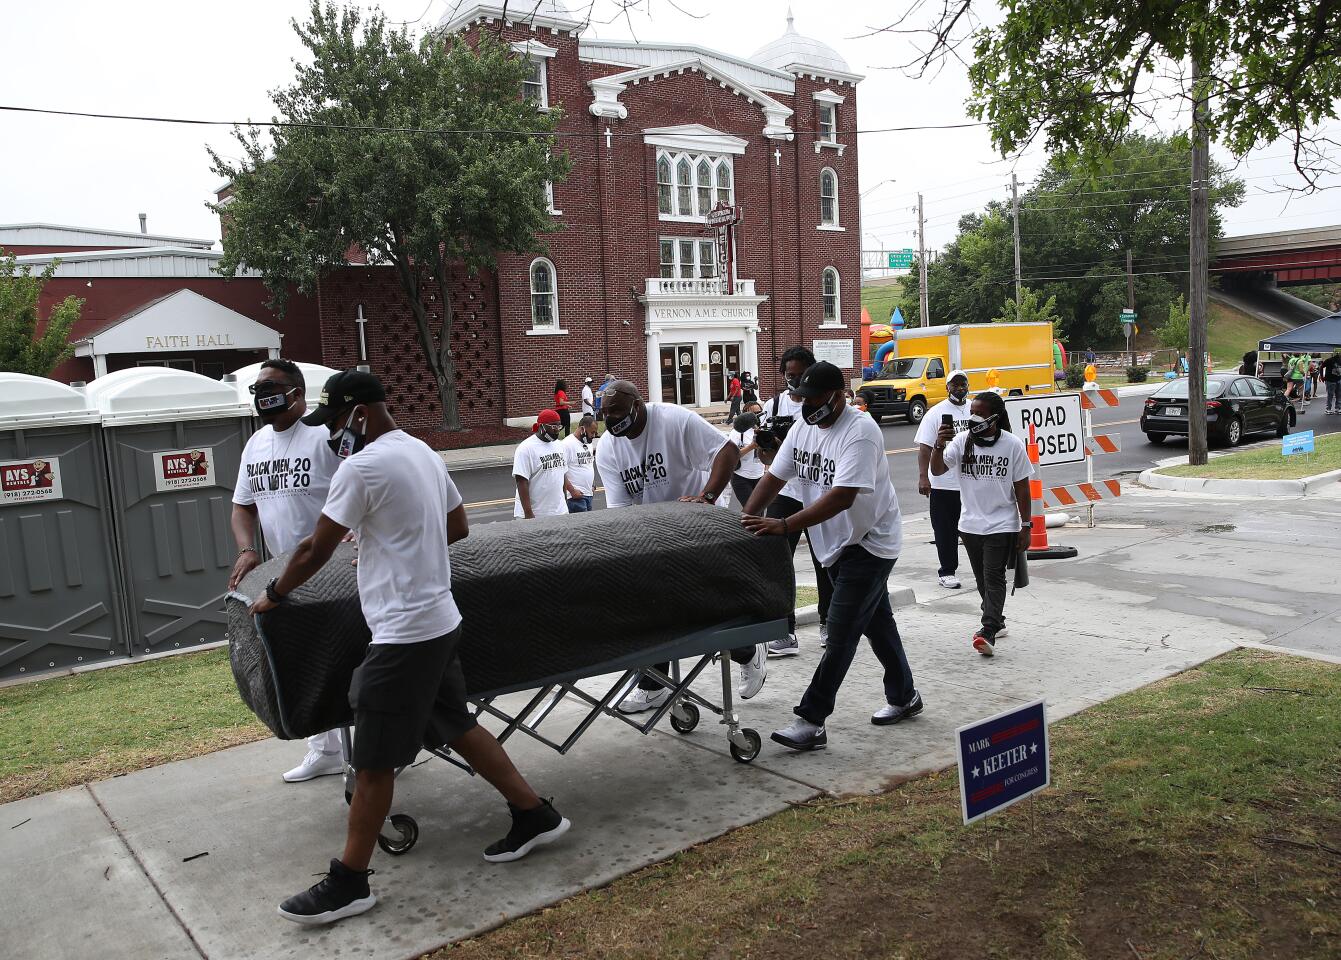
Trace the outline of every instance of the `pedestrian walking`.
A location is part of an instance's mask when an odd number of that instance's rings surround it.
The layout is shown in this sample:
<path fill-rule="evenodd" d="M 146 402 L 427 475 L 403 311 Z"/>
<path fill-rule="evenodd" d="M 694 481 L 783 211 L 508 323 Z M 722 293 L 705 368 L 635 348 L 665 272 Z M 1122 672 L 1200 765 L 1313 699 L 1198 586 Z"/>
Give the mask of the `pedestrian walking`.
<path fill-rule="evenodd" d="M 884 669 L 884 704 L 871 717 L 872 724 L 891 725 L 919 714 L 924 706 L 912 678 L 888 597 L 888 580 L 902 547 L 902 521 L 879 426 L 846 405 L 842 369 L 822 361 L 805 371 L 791 391 L 802 404 L 801 420 L 791 430 L 749 501 L 741 524 L 757 535 L 788 536 L 794 528 L 803 529 L 831 578 L 833 594 L 828 613 L 828 641 L 811 681 L 793 712 L 797 715 L 790 725 L 771 733 L 772 740 L 792 749 L 807 751 L 827 746 L 826 722 L 864 634 Z M 784 520 L 762 516 L 787 481 L 796 481 L 804 508 Z"/>
<path fill-rule="evenodd" d="M 597 432 L 594 416 L 584 414 L 580 420 L 576 432 L 561 442 L 566 461 L 566 488 L 569 492 L 567 500 L 568 513 L 591 512 L 594 493 Z"/>
<path fill-rule="evenodd" d="M 1024 442 L 1012 433 L 1004 400 L 994 392 L 980 392 L 972 401 L 968 429 L 957 433 L 953 423 L 942 423 L 938 431 L 930 465 L 932 474 L 939 477 L 953 471 L 958 476 L 961 505 L 959 528 L 981 597 L 981 625 L 972 638 L 972 647 L 985 657 L 994 656 L 996 642 L 1005 634 L 1006 570 L 1029 545 L 1032 503 L 1028 483 L 1034 472 Z"/>
<path fill-rule="evenodd" d="M 1326 404 L 1325 413 L 1334 415 L 1341 414 L 1341 348 L 1338 348 L 1333 354 L 1321 362 L 1321 375 L 1326 394 Z"/>
<path fill-rule="evenodd" d="M 1308 402 L 1305 393 L 1305 384 L 1307 365 L 1307 355 L 1299 354 L 1287 358 L 1285 362 L 1287 364 L 1289 383 L 1289 395 L 1292 400 L 1297 400 L 1302 408 L 1306 407 Z"/>
<path fill-rule="evenodd" d="M 763 408 L 756 400 L 746 403 L 742 413 L 733 424 L 733 438 L 740 450 L 740 463 L 731 478 L 732 491 L 742 510 L 764 470 L 764 464 L 758 459 L 755 432 Z"/>
<path fill-rule="evenodd" d="M 571 405 L 568 397 L 566 383 L 564 379 L 557 379 L 554 389 L 554 409 L 558 414 L 562 435 L 567 436 L 571 434 Z"/>
<path fill-rule="evenodd" d="M 771 466 L 783 440 L 800 417 L 802 404 L 791 396 L 790 390 L 816 361 L 812 352 L 803 346 L 796 346 L 785 351 L 780 359 L 779 370 L 784 379 L 783 389 L 764 405 L 762 423 L 756 430 L 756 454 L 766 467 Z M 820 644 L 825 646 L 828 635 L 828 612 L 832 595 L 832 587 L 828 573 L 817 557 L 813 545 L 807 536 L 807 542 L 817 585 Z M 787 519 L 802 509 L 800 484 L 789 480 L 767 507 L 767 516 L 776 519 Z M 788 634 L 768 643 L 768 655 L 775 659 L 799 654 L 799 640 L 797 634 L 794 605 L 788 616 Z M 801 530 L 789 525 L 788 541 L 793 559 L 802 534 Z"/>
<path fill-rule="evenodd" d="M 333 476 L 342 461 L 328 445 L 328 430 L 302 423 L 307 410 L 304 375 L 294 362 L 278 358 L 264 361 L 250 389 L 256 413 L 263 425 L 248 439 L 241 456 L 230 521 L 238 555 L 228 580 L 228 589 L 235 590 L 246 575 L 262 561 L 256 547 L 258 525 L 271 556 L 291 553 L 317 526 Z M 304 760 L 281 775 L 285 782 L 294 783 L 344 772 L 340 732 L 333 730 L 307 737 Z"/>
<path fill-rule="evenodd" d="M 751 373 L 747 371 L 743 373 L 741 378 L 744 408 L 750 404 L 758 401 L 758 384 Z"/>
<path fill-rule="evenodd" d="M 1320 354 L 1312 353 L 1309 358 L 1307 372 L 1307 397 L 1310 401 L 1316 398 L 1319 392 L 1320 367 L 1322 358 Z"/>
<path fill-rule="evenodd" d="M 555 410 L 547 409 L 540 412 L 533 427 L 533 434 L 519 444 L 514 454 L 513 465 L 513 476 L 516 492 L 514 499 L 514 518 L 531 519 L 537 517 L 556 516 L 568 513 L 567 500 L 577 495 L 574 487 L 567 479 L 567 462 L 563 446 L 559 441 L 561 417 Z"/>
<path fill-rule="evenodd" d="M 369 885 L 369 862 L 393 799 L 396 769 L 412 764 L 424 745 L 447 745 L 506 799 L 513 824 L 507 835 L 483 851 L 489 862 L 512 861 L 560 837 L 571 825 L 521 775 L 497 740 L 477 723 L 467 705 L 458 648 L 462 618 L 452 596 L 449 545 L 469 535 L 463 501 L 439 454 L 399 429 L 386 408 L 384 387 L 373 375 L 351 369 L 328 379 L 320 404 L 303 419 L 308 426 L 327 428 L 329 446 L 345 460 L 334 476 L 314 532 L 297 545 L 282 574 L 272 580 L 250 610 L 257 616 L 273 609 L 324 566 L 349 531 L 358 530 L 360 553 L 357 578 L 360 604 L 372 638 L 350 685 L 349 700 L 356 718 L 352 751 L 357 781 L 350 803 L 344 851 L 318 883 L 280 904 L 279 915 L 301 924 L 325 924 L 362 913 L 377 903 Z"/>
<path fill-rule="evenodd" d="M 920 423 L 915 438 L 918 449 L 918 493 L 928 497 L 930 516 L 938 557 L 938 584 L 945 589 L 960 589 L 962 585 L 957 576 L 959 557 L 959 524 L 961 509 L 958 475 L 952 471 L 937 476 L 930 471 L 933 448 L 942 425 L 949 421 L 956 434 L 968 428 L 970 413 L 968 398 L 969 387 L 967 374 L 961 370 L 952 370 L 946 380 L 947 399 L 938 403 L 929 410 Z"/>
<path fill-rule="evenodd" d="M 614 381 L 604 394 L 605 432 L 597 447 L 597 468 L 605 485 L 606 508 L 676 501 L 715 503 L 724 491 L 740 459 L 736 442 L 694 412 L 676 404 L 644 402 L 636 386 L 627 381 Z M 761 690 L 766 679 L 766 649 L 763 643 L 735 649 L 730 656 L 741 668 L 740 697 L 750 699 Z M 635 714 L 661 707 L 669 697 L 669 690 L 654 677 L 644 676 L 616 708 L 622 713 Z M 654 665 L 663 675 L 669 672 L 668 662 Z"/>
<path fill-rule="evenodd" d="M 589 416 L 594 417 L 596 413 L 595 399 L 592 386 L 593 382 L 592 378 L 588 376 L 584 379 L 584 383 L 581 392 L 581 411 L 583 416 Z"/>
<path fill-rule="evenodd" d="M 733 373 L 727 372 L 730 378 L 728 388 L 728 398 L 731 404 L 726 422 L 732 422 L 741 412 L 743 390 L 740 378 Z"/>

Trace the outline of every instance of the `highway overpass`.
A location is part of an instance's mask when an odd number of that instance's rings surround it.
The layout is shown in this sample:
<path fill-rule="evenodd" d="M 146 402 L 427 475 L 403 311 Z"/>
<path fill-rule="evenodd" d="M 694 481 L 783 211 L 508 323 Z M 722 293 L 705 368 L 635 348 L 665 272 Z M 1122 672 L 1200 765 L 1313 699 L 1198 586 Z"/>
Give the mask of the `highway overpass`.
<path fill-rule="evenodd" d="M 1217 246 L 1210 272 L 1220 274 L 1225 288 L 1240 287 L 1283 286 L 1320 283 L 1341 282 L 1341 225 L 1271 232 L 1222 238 Z"/>

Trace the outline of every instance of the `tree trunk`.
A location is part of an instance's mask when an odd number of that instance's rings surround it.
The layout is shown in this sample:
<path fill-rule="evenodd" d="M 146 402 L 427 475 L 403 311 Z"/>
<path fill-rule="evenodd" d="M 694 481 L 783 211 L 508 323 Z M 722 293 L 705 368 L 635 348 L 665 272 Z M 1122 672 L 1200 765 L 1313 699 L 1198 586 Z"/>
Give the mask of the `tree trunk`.
<path fill-rule="evenodd" d="M 443 417 L 443 428 L 449 430 L 460 430 L 457 408 L 454 371 L 451 361 L 450 346 L 450 302 L 443 303 L 445 336 L 442 342 L 444 349 L 434 349 L 428 323 L 428 316 L 420 289 L 418 269 L 404 248 L 399 231 L 392 225 L 391 229 L 393 240 L 389 254 L 415 319 L 416 332 L 425 362 L 437 386 Z M 443 358 L 444 353 L 447 363 L 444 367 Z"/>
<path fill-rule="evenodd" d="M 1194 44 L 1191 75 L 1193 98 L 1193 109 L 1189 257 L 1190 263 L 1189 302 L 1190 314 L 1188 353 L 1189 381 L 1189 464 L 1204 465 L 1208 458 L 1205 360 L 1207 336 L 1208 241 L 1209 215 L 1208 196 L 1209 150 L 1206 117 L 1205 54 Z"/>
<path fill-rule="evenodd" d="M 443 417 L 443 429 L 458 432 L 461 428 L 456 383 L 456 374 L 452 346 L 453 315 L 450 296 L 449 271 L 440 245 L 434 250 L 434 275 L 438 285 L 441 316 L 436 374 Z"/>

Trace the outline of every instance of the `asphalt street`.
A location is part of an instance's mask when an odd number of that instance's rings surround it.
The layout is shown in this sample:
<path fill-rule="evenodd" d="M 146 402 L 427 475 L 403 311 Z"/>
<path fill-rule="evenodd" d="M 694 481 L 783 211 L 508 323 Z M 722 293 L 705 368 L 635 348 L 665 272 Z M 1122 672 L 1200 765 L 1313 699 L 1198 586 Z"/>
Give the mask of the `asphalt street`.
<path fill-rule="evenodd" d="M 1104 479 L 1136 475 L 1158 460 L 1186 453 L 1186 439 L 1173 437 L 1156 446 L 1148 442 L 1137 424 L 1145 396 L 1130 396 L 1121 399 L 1119 406 L 1092 411 L 1096 433 L 1118 434 L 1121 438 L 1121 452 L 1094 457 L 1094 479 Z M 508 466 L 455 471 L 453 477 L 466 503 L 469 518 L 475 524 L 511 519 L 514 488 Z M 904 422 L 886 420 L 882 425 L 893 481 L 905 517 L 927 512 L 926 500 L 917 493 L 917 453 L 914 441 L 915 428 Z M 1296 430 L 1313 429 L 1318 435 L 1341 431 L 1341 417 L 1325 416 L 1323 402 L 1312 403 L 1300 416 Z M 1042 471 L 1046 486 L 1078 483 L 1087 480 L 1085 463 L 1048 466 Z M 1270 438 L 1269 434 L 1245 438 L 1245 444 Z M 603 507 L 603 495 L 597 490 L 596 508 Z"/>

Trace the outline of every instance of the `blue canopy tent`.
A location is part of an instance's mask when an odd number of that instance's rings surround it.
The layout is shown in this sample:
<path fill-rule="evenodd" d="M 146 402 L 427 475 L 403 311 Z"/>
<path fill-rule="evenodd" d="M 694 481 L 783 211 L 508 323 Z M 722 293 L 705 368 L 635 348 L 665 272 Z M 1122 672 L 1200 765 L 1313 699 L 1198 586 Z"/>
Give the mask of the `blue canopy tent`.
<path fill-rule="evenodd" d="M 1328 352 L 1341 347 L 1341 312 L 1318 319 L 1292 330 L 1260 341 L 1259 348 L 1261 352 L 1281 353 L 1290 354 Z"/>

